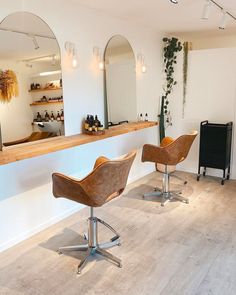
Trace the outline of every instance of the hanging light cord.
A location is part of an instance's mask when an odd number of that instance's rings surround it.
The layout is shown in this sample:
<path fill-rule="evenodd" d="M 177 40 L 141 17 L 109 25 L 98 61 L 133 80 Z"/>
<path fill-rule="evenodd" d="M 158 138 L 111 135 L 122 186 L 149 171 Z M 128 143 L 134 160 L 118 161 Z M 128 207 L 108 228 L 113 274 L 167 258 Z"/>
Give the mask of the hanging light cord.
<path fill-rule="evenodd" d="M 215 1 L 213 0 L 208 0 L 211 2 L 215 5 L 220 9 L 223 11 L 225 11 L 225 13 L 235 20 L 236 20 L 236 17 L 229 12 L 225 10 L 222 6 Z"/>

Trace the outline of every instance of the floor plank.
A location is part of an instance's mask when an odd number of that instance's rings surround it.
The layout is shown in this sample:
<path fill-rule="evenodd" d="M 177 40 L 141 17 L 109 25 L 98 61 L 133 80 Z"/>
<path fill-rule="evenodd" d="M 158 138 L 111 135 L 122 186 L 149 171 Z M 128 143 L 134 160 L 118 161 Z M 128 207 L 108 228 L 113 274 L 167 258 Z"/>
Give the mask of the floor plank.
<path fill-rule="evenodd" d="M 63 295 L 83 294 L 88 295 L 114 295 L 118 294 L 141 295 L 232 295 L 236 295 L 236 181 L 229 181 L 222 187 L 218 178 L 206 177 L 197 182 L 196 175 L 178 172 L 178 174 L 188 180 L 188 184 L 184 190 L 184 195 L 189 197 L 190 201 L 189 205 L 178 202 L 171 202 L 163 208 L 155 197 L 143 200 L 142 194 L 151 190 L 153 186 L 162 184 L 159 173 L 153 173 L 128 186 L 123 196 L 96 210 L 96 215 L 111 224 L 122 235 L 122 246 L 111 249 L 110 252 L 122 259 L 123 263 L 122 270 L 104 260 L 90 261 L 81 276 L 76 274 L 77 265 L 83 254 L 73 253 L 59 256 L 56 252 L 58 246 L 77 244 L 83 242 L 82 234 L 85 228 L 89 210 L 86 208 L 42 232 L 12 248 L 0 254 L 0 295 L 44 295 L 48 294 Z M 108 231 L 101 226 L 100 235 L 102 240 L 109 237 Z M 172 180 L 173 187 L 178 188 L 180 183 L 176 180 Z"/>

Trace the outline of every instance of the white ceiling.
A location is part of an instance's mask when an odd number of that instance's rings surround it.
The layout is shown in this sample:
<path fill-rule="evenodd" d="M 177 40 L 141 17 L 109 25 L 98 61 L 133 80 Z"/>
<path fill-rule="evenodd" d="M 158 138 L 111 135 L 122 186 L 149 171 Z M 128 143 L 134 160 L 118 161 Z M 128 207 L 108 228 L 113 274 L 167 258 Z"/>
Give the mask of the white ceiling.
<path fill-rule="evenodd" d="M 216 7 L 212 7 L 210 16 L 208 21 L 201 19 L 203 8 L 206 1 L 204 0 L 178 0 L 180 4 L 173 4 L 168 0 L 101 0 L 73 0 L 73 1 L 84 5 L 91 8 L 96 9 L 117 17 L 129 20 L 133 22 L 142 24 L 146 26 L 151 27 L 157 30 L 169 33 L 174 32 L 188 32 L 195 31 L 218 30 L 219 23 L 221 18 L 221 13 Z M 219 4 L 236 16 L 236 0 L 216 0 Z M 236 28 L 236 21 L 229 20 L 227 27 L 230 28 Z M 224 33 L 228 33 L 226 29 Z"/>
<path fill-rule="evenodd" d="M 47 24 L 38 17 L 30 13 L 22 12 L 18 12 L 10 15 L 5 18 L 0 24 L 0 55 L 0 59 L 11 59 L 17 61 L 27 59 L 35 58 L 47 55 L 55 54 L 56 60 L 60 59 L 59 47 L 53 33 Z M 39 48 L 35 50 L 35 46 L 31 36 L 35 36 Z M 9 31 L 8 30 L 14 30 L 24 32 L 25 34 Z M 41 35 L 49 37 L 49 38 L 40 37 L 36 35 Z M 48 59 L 44 59 L 39 61 L 46 62 L 44 61 Z M 6 29 L 8 31 L 1 30 L 2 29 Z M 49 60 L 51 61 L 51 57 Z"/>

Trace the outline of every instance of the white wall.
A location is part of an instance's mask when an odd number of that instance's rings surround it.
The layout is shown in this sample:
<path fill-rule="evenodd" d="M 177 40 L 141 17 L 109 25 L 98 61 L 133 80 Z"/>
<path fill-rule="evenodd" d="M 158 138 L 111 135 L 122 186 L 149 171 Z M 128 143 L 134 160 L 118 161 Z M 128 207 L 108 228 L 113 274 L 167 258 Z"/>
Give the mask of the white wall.
<path fill-rule="evenodd" d="M 16 140 L 21 139 L 28 136 L 32 133 L 32 128 L 31 123 L 33 120 L 33 114 L 31 109 L 30 104 L 32 100 L 30 95 L 28 91 L 29 89 L 29 81 L 30 69 L 26 68 L 24 64 L 14 61 L 4 60 L 0 60 L 0 69 L 6 70 L 9 69 L 14 71 L 17 77 L 19 90 L 19 97 L 13 97 L 9 103 L 4 103 L 0 102 L 0 121 L 2 128 L 2 134 L 3 142 L 7 142 Z"/>
<path fill-rule="evenodd" d="M 194 129 L 199 131 L 200 127 L 200 122 L 204 120 L 209 120 L 209 122 L 224 123 L 231 121 L 235 124 L 236 102 L 236 48 L 217 48 L 219 49 L 196 50 L 189 52 L 189 60 L 188 79 L 185 112 L 184 119 L 182 116 L 182 101 L 183 97 L 182 78 L 182 66 L 178 67 L 176 78 L 179 82 L 171 100 L 171 109 L 173 120 L 173 126 L 167 130 L 167 134 L 175 137 Z M 199 136 L 195 141 L 188 158 L 183 163 L 180 168 L 187 171 L 197 172 L 199 149 Z M 236 179 L 236 160 L 235 158 L 236 146 L 234 142 L 233 148 L 232 173 L 232 177 Z M 222 171 L 213 169 L 207 169 L 210 174 L 222 177 Z M 180 57 L 178 64 L 182 65 L 182 61 Z"/>
<path fill-rule="evenodd" d="M 107 42 L 113 35 L 120 34 L 129 40 L 135 53 L 142 52 L 148 65 L 148 72 L 144 75 L 137 73 L 137 96 L 138 112 L 147 113 L 152 120 L 157 118 L 160 89 L 160 78 L 162 67 L 160 42 L 161 38 L 156 32 L 128 22 L 110 17 L 105 14 L 84 8 L 71 1 L 72 5 L 64 0 L 59 2 L 55 0 L 47 1 L 43 0 L 33 1 L 28 0 L 22 1 L 14 0 L 10 1 L 0 0 L 0 19 L 13 12 L 22 10 L 32 12 L 43 18 L 49 25 L 58 39 L 62 54 L 62 59 L 64 104 L 66 121 L 66 135 L 80 133 L 82 118 L 88 113 L 93 113 L 103 117 L 104 108 L 103 99 L 103 73 L 98 70 L 97 64 L 92 55 L 93 47 L 98 45 L 103 51 Z M 52 197 L 51 188 L 51 173 L 55 171 L 76 175 L 84 175 L 90 170 L 96 157 L 102 154 L 112 158 L 125 153 L 134 148 L 140 149 L 145 142 L 156 143 L 157 139 L 157 128 L 153 127 L 149 129 L 116 137 L 32 159 L 25 160 L 0 167 L 0 249 L 4 249 L 37 231 L 78 209 L 77 204 L 64 200 L 56 200 Z M 67 40 L 75 43 L 79 54 L 79 66 L 76 70 L 72 69 L 65 54 L 64 44 Z M 141 164 L 139 154 L 132 168 L 131 179 L 137 178 L 153 170 L 153 165 Z"/>
<path fill-rule="evenodd" d="M 208 49 L 225 48 L 229 48 L 236 47 L 236 41 L 235 34 L 234 30 L 230 30 L 228 27 L 226 30 L 222 30 L 206 31 L 196 32 L 178 33 L 177 35 L 180 39 L 191 42 L 192 44 L 192 50 Z"/>
<path fill-rule="evenodd" d="M 107 94 L 108 116 L 108 121 L 115 123 L 126 120 L 131 121 L 137 121 L 138 115 L 137 111 L 136 88 L 135 60 L 131 59 L 128 59 L 114 63 L 108 64 L 106 67 L 106 76 Z"/>

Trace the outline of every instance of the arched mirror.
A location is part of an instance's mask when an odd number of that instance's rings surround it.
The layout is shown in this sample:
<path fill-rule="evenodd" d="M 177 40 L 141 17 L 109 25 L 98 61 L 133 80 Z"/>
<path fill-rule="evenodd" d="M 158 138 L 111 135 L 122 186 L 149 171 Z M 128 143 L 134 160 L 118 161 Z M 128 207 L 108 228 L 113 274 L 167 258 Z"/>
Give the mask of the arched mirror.
<path fill-rule="evenodd" d="M 135 56 L 131 46 L 127 40 L 127 39 L 120 35 L 116 35 L 110 39 L 106 47 L 105 54 L 105 91 L 106 95 L 105 99 L 107 108 L 108 109 L 104 111 L 107 112 L 107 117 L 105 121 L 108 121 L 108 126 L 113 126 L 124 122 L 137 121 L 137 110 L 136 87 L 136 73 L 135 69 L 136 67 Z"/>
<path fill-rule="evenodd" d="M 46 23 L 40 18 L 33 14 L 26 12 L 17 12 L 6 17 L 0 24 L 0 120 L 2 135 L 2 142 L 4 146 L 8 146 L 47 138 L 63 134 L 64 126 L 63 98 L 60 53 L 58 43 L 52 31 Z"/>

